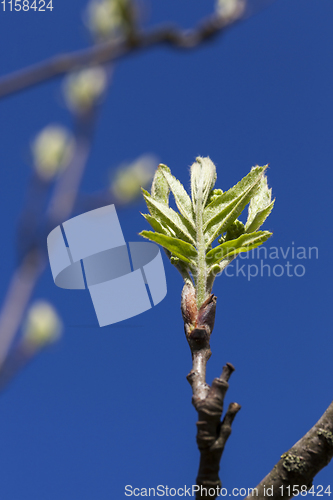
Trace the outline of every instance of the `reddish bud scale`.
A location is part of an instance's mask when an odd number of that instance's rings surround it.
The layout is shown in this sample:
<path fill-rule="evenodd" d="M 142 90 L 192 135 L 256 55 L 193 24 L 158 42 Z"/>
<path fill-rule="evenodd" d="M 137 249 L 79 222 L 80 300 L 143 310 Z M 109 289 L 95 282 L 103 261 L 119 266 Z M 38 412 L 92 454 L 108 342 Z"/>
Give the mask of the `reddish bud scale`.
<path fill-rule="evenodd" d="M 214 327 L 216 306 L 216 297 L 212 294 L 207 298 L 198 311 L 196 301 L 196 295 L 194 286 L 191 282 L 187 281 L 184 286 L 182 293 L 181 304 L 181 309 L 184 322 L 185 332 L 188 339 L 197 337 L 210 336 Z"/>
<path fill-rule="evenodd" d="M 217 298 L 215 295 L 211 294 L 202 305 L 199 311 L 198 315 L 197 326 L 205 328 L 209 336 L 212 332 L 214 327 L 215 320 L 216 304 Z"/>

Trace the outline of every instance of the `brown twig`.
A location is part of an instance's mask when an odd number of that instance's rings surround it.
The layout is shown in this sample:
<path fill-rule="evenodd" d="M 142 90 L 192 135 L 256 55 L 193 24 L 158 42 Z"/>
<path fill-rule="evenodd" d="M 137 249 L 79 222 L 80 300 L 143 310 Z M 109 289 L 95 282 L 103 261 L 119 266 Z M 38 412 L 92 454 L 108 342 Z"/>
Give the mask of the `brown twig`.
<path fill-rule="evenodd" d="M 300 492 L 302 487 L 305 491 L 311 487 L 313 479 L 320 470 L 327 466 L 333 457 L 333 401 L 315 425 L 288 451 L 282 455 L 279 461 L 269 473 L 259 484 L 253 491 L 253 494 L 248 496 L 245 500 L 249 500 L 253 497 L 259 500 L 264 500 L 269 496 L 270 499 L 286 500 L 297 494 L 297 488 Z"/>
<path fill-rule="evenodd" d="M 199 469 L 196 481 L 196 499 L 214 499 L 218 496 L 221 485 L 219 476 L 220 462 L 226 442 L 231 433 L 231 425 L 235 416 L 241 407 L 236 403 L 230 404 L 222 422 L 223 405 L 226 392 L 228 388 L 228 381 L 235 368 L 229 362 L 224 367 L 220 377 L 214 379 L 211 388 L 206 382 L 206 364 L 211 355 L 210 344 L 210 336 L 214 326 L 216 303 L 215 295 L 210 295 L 198 312 L 196 307 L 195 292 L 193 285 L 187 280 L 184 287 L 182 295 L 182 311 L 185 327 L 185 333 L 191 350 L 193 367 L 187 378 L 192 387 L 193 396 L 191 401 L 198 413 L 197 432 L 197 442 L 200 453 L 200 460 Z"/>
<path fill-rule="evenodd" d="M 203 22 L 196 28 L 191 30 L 182 30 L 172 26 L 162 26 L 148 32 L 136 32 L 135 37 L 131 37 L 130 40 L 118 39 L 99 44 L 89 48 L 65 54 L 55 56 L 49 59 L 0 78 L 0 98 L 16 93 L 84 66 L 102 64 L 116 60 L 128 54 L 154 46 L 165 45 L 178 49 L 192 49 L 203 43 L 208 41 L 224 31 L 238 20 L 237 14 L 232 18 L 213 15 Z"/>

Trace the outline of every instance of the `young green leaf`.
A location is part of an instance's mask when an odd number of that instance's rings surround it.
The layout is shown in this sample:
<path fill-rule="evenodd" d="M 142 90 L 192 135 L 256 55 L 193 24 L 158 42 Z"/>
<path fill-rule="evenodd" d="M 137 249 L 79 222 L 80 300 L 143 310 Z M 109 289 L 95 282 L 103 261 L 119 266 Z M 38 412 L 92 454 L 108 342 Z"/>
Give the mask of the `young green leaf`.
<path fill-rule="evenodd" d="M 157 169 L 153 179 L 151 191 L 151 196 L 156 200 L 168 206 L 169 204 L 169 195 L 170 189 L 168 183 L 165 178 L 162 172 L 161 165 L 159 165 L 158 169 Z M 170 169 L 164 165 L 163 166 L 164 170 L 170 173 Z"/>
<path fill-rule="evenodd" d="M 193 228 L 195 227 L 194 223 L 193 214 L 192 203 L 190 198 L 188 194 L 179 180 L 172 176 L 170 170 L 166 165 L 160 164 L 159 167 L 160 172 L 162 173 L 166 181 L 174 196 L 176 204 L 181 214 L 189 221 Z"/>
<path fill-rule="evenodd" d="M 245 207 L 249 202 L 251 198 L 257 187 L 258 186 L 254 185 L 247 190 L 229 203 L 225 207 L 205 228 L 204 230 L 206 246 L 208 247 L 218 236 L 228 229 L 242 212 Z"/>
<path fill-rule="evenodd" d="M 196 266 L 195 260 L 197 255 L 197 251 L 192 245 L 177 238 L 172 237 L 150 231 L 145 231 L 145 230 L 138 234 L 144 237 L 159 244 L 169 251 L 174 255 L 184 262 L 190 264 L 192 266 Z"/>
<path fill-rule="evenodd" d="M 159 202 L 150 196 L 149 193 L 145 193 L 144 196 L 147 206 L 152 216 L 159 220 L 160 223 L 164 226 L 171 227 L 175 233 L 178 237 L 182 237 L 187 242 L 195 244 L 194 230 L 189 227 L 189 222 L 186 226 L 186 221 L 183 216 L 179 214 L 172 209 L 160 202 Z"/>
<path fill-rule="evenodd" d="M 257 212 L 254 218 L 250 224 L 245 226 L 246 232 L 249 233 L 253 232 L 260 228 L 264 222 L 270 214 L 273 208 L 275 201 L 274 199 L 266 208 Z"/>
<path fill-rule="evenodd" d="M 252 232 L 258 229 L 263 223 L 270 213 L 275 202 L 271 202 L 271 189 L 268 189 L 267 179 L 265 175 L 261 180 L 260 186 L 258 191 L 255 196 L 251 200 L 248 212 L 248 217 L 245 228 L 246 232 Z"/>
<path fill-rule="evenodd" d="M 256 187 L 257 190 L 260 185 L 261 178 L 267 166 L 261 167 L 256 166 L 252 168 L 250 172 L 240 181 L 234 186 L 227 191 L 222 194 L 214 199 L 209 205 L 207 205 L 204 211 L 204 223 L 206 228 L 208 224 L 213 222 L 216 217 L 218 217 L 219 213 L 227 207 L 232 202 L 236 199 L 239 199 L 252 188 Z"/>
<path fill-rule="evenodd" d="M 193 206 L 195 210 L 199 202 L 202 208 L 206 205 L 208 197 L 212 190 L 215 184 L 216 180 L 216 168 L 210 158 L 197 157 L 195 163 L 191 167 L 191 191 Z"/>
<path fill-rule="evenodd" d="M 154 230 L 159 233 L 171 236 L 175 235 L 174 234 L 173 230 L 171 228 L 164 226 L 154 217 L 149 214 L 141 214 L 149 223 Z"/>
<path fill-rule="evenodd" d="M 248 234 L 244 234 L 237 239 L 228 241 L 222 244 L 217 246 L 207 253 L 206 257 L 206 261 L 210 268 L 214 265 L 219 263 L 226 257 L 230 258 L 231 256 L 236 255 L 242 252 L 246 252 L 255 248 L 265 242 L 265 241 L 273 234 L 267 231 L 261 231 Z"/>
<path fill-rule="evenodd" d="M 235 186 L 221 195 L 206 207 L 204 213 L 204 229 L 206 245 L 208 246 L 220 234 L 224 231 L 234 222 L 257 191 L 260 185 L 261 178 L 266 167 L 254 167 L 252 171 Z"/>

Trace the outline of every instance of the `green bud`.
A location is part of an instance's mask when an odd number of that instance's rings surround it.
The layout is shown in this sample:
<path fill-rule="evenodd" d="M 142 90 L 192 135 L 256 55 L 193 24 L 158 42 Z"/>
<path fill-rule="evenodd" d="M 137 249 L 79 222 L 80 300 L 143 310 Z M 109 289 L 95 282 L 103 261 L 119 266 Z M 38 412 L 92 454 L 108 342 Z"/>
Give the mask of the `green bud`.
<path fill-rule="evenodd" d="M 49 125 L 42 130 L 36 137 L 31 146 L 33 158 L 34 167 L 39 176 L 43 179 L 48 181 L 50 180 L 61 171 L 67 167 L 73 156 L 75 143 L 72 135 L 68 130 L 61 126 L 55 125 Z"/>
<path fill-rule="evenodd" d="M 30 348 L 35 349 L 43 347 L 47 344 L 53 343 L 59 339 L 62 331 L 62 323 L 56 311 L 52 305 L 45 301 L 38 301 L 30 307 L 24 327 L 24 341 Z"/>
<path fill-rule="evenodd" d="M 228 240 L 236 239 L 240 236 L 245 232 L 245 227 L 243 223 L 237 219 L 236 219 L 231 226 L 227 229 L 226 234 L 225 241 L 230 241 Z"/>
<path fill-rule="evenodd" d="M 64 91 L 65 99 L 69 108 L 75 112 L 80 113 L 87 112 L 104 93 L 107 83 L 107 78 L 105 69 L 102 67 L 96 67 L 92 68 L 88 68 L 68 75 L 65 80 L 64 85 Z"/>
<path fill-rule="evenodd" d="M 147 187 L 150 183 L 153 176 L 156 160 L 152 155 L 143 155 L 133 162 L 129 164 L 124 164 L 119 167 L 115 174 L 115 176 L 110 188 L 111 192 L 117 199 L 119 201 L 123 203 L 128 203 L 141 196 L 141 187 Z"/>
<path fill-rule="evenodd" d="M 178 257 L 171 255 L 170 260 L 170 262 L 174 265 L 178 265 L 178 264 L 180 260 Z"/>
<path fill-rule="evenodd" d="M 212 192 L 213 195 L 215 196 L 219 196 L 223 194 L 223 193 L 222 189 L 214 189 Z"/>
<path fill-rule="evenodd" d="M 122 7 L 123 0 L 91 0 L 88 5 L 88 8 L 86 14 L 86 23 L 88 27 L 95 39 L 100 41 L 115 37 L 123 36 L 124 24 L 123 5 Z"/>
<path fill-rule="evenodd" d="M 213 189 L 210 194 L 207 201 L 207 205 L 216 200 L 219 196 L 223 194 L 223 193 L 222 189 Z"/>

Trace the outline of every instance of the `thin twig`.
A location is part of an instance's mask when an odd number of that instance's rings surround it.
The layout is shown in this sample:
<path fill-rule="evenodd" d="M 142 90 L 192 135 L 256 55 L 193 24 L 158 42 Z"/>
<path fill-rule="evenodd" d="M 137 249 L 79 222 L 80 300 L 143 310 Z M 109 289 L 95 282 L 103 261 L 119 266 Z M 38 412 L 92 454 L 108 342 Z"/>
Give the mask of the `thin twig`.
<path fill-rule="evenodd" d="M 194 286 L 188 280 L 184 286 L 182 294 L 182 311 L 185 327 L 185 333 L 192 353 L 192 369 L 187 378 L 191 385 L 193 394 L 192 402 L 198 413 L 197 432 L 197 442 L 200 453 L 200 460 L 199 469 L 196 481 L 196 500 L 214 499 L 218 496 L 221 485 L 219 475 L 220 463 L 225 444 L 231 433 L 231 425 L 235 416 L 241 407 L 236 403 L 231 403 L 221 423 L 225 395 L 229 386 L 228 381 L 234 369 L 233 365 L 228 363 L 224 366 L 221 376 L 213 380 L 211 387 L 206 383 L 206 368 L 207 362 L 211 355 L 210 344 L 210 337 L 214 324 L 216 304 L 216 298 L 213 294 L 207 299 L 198 311 L 196 305 Z"/>
<path fill-rule="evenodd" d="M 33 250 L 29 252 L 15 271 L 10 283 L 7 293 L 0 315 L 0 368 L 4 362 L 11 344 L 21 323 L 24 312 L 39 277 L 45 266 L 45 256 L 36 250 Z"/>
<path fill-rule="evenodd" d="M 84 66 L 103 64 L 116 60 L 128 54 L 154 46 L 165 45 L 178 49 L 192 49 L 222 33 L 240 19 L 236 16 L 232 18 L 213 15 L 199 25 L 196 29 L 183 31 L 173 26 L 162 26 L 148 32 L 137 32 L 134 39 L 129 40 L 119 39 L 99 44 L 89 48 L 56 56 L 0 78 L 0 98 L 13 94 L 72 71 Z"/>

